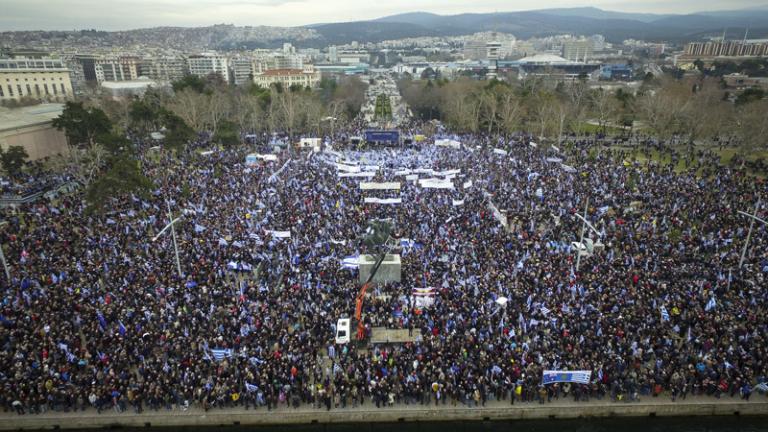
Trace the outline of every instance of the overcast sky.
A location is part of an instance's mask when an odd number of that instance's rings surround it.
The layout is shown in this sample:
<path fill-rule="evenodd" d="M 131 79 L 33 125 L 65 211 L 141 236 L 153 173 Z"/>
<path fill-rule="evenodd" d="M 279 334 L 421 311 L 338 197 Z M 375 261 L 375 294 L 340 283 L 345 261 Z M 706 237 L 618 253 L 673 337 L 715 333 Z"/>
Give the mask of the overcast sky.
<path fill-rule="evenodd" d="M 675 13 L 746 8 L 766 3 L 760 0 L 552 0 L 543 2 L 538 0 L 275 0 L 0 0 L 0 30 L 65 30 L 89 28 L 116 30 L 163 26 L 203 26 L 215 24 L 294 26 L 326 22 L 338 22 L 371 19 L 404 12 L 425 11 L 442 14 L 453 14 L 469 12 L 500 12 L 562 7 L 593 6 L 608 10 L 630 12 Z"/>

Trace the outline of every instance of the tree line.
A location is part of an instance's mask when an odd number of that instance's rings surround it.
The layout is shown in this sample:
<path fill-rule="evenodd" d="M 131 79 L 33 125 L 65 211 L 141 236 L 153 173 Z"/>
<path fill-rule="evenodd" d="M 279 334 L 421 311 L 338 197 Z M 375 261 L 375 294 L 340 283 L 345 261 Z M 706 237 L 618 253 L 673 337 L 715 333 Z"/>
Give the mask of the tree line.
<path fill-rule="evenodd" d="M 345 77 L 338 81 L 326 79 L 315 90 L 298 86 L 285 87 L 279 84 L 264 88 L 254 85 L 244 87 L 227 85 L 215 74 L 204 79 L 190 75 L 172 84 L 172 89 L 150 89 L 142 97 L 128 100 L 105 98 L 88 98 L 82 101 L 67 103 L 61 116 L 53 121 L 53 126 L 65 132 L 70 149 L 67 155 L 52 161 L 53 169 L 73 174 L 78 182 L 86 187 L 86 198 L 92 210 L 101 211 L 109 206 L 110 198 L 128 193 L 147 194 L 153 187 L 153 182 L 142 173 L 138 149 L 128 137 L 147 137 L 153 132 L 162 132 L 164 148 L 174 153 L 182 152 L 203 133 L 215 144 L 230 146 L 239 144 L 241 133 L 279 132 L 287 134 L 290 138 L 299 133 L 313 133 L 319 135 L 323 128 L 333 127 L 322 120 L 330 116 L 338 126 L 354 119 L 364 101 L 366 85 L 355 77 Z M 14 153 L 0 160 L 17 158 Z"/>
<path fill-rule="evenodd" d="M 422 120 L 440 120 L 458 133 L 481 133 L 497 136 L 509 135 L 523 131 L 560 142 L 567 134 L 579 136 L 588 133 L 630 133 L 635 129 L 641 129 L 644 133 L 663 139 L 675 137 L 689 143 L 703 141 L 724 140 L 738 144 L 744 152 L 766 147 L 766 134 L 768 127 L 768 103 L 759 92 L 744 93 L 734 101 L 719 79 L 708 77 L 691 79 L 657 78 L 647 77 L 635 92 L 621 88 L 613 91 L 606 86 L 591 87 L 584 79 L 571 82 L 556 82 L 539 78 L 531 78 L 513 83 L 498 80 L 482 81 L 464 78 L 449 81 L 444 79 L 424 80 L 401 79 L 398 83 L 401 93 L 416 117 Z"/>

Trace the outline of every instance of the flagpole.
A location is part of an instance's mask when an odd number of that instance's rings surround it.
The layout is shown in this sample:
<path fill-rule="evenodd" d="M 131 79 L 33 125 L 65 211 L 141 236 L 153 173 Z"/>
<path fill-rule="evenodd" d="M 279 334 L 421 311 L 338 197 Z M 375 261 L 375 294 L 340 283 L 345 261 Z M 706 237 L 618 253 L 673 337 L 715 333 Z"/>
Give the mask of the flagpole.
<path fill-rule="evenodd" d="M 180 264 L 180 261 L 175 230 L 174 222 L 169 201 L 166 201 L 168 209 L 168 213 L 169 223 L 171 226 L 172 237 L 173 241 L 175 254 L 175 258 L 178 274 L 180 279 L 183 279 L 183 276 Z"/>
<path fill-rule="evenodd" d="M 588 210 L 589 200 L 589 196 L 587 196 L 584 212 L 584 217 L 581 230 L 579 245 L 577 248 L 577 254 L 576 271 L 579 271 L 580 262 L 581 254 L 581 248 L 583 244 L 585 231 L 586 227 L 586 219 Z"/>
<path fill-rule="evenodd" d="M 4 253 L 2 245 L 2 243 L 0 243 L 0 260 L 2 263 L 6 277 L 8 285 L 10 286 L 11 284 L 9 269 Z M 0 221 L 0 226 L 5 226 L 8 222 L 6 221 L 2 221 L 1 223 Z"/>
<path fill-rule="evenodd" d="M 742 251 L 739 264 L 739 268 L 741 268 L 745 259 L 746 253 L 748 249 L 752 234 L 755 221 L 756 219 L 766 224 L 766 221 L 757 217 L 757 213 L 759 209 L 760 203 L 760 199 L 758 199 L 755 207 L 754 214 L 750 214 L 740 211 L 737 213 L 750 217 L 750 224 L 747 238 Z"/>

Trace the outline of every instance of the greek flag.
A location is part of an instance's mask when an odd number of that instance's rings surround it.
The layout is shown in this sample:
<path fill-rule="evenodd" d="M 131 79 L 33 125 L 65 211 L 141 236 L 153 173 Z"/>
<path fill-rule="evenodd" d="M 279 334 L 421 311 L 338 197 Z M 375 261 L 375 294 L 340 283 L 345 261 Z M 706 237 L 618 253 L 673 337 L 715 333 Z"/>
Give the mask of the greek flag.
<path fill-rule="evenodd" d="M 359 267 L 359 254 L 355 255 L 346 257 L 342 260 L 342 268 L 351 269 L 358 269 Z"/>
<path fill-rule="evenodd" d="M 245 382 L 246 391 L 249 393 L 252 393 L 258 391 L 258 386 Z"/>
<path fill-rule="evenodd" d="M 570 382 L 584 384 L 589 384 L 591 377 L 591 371 L 584 370 L 578 371 L 568 371 L 546 370 L 543 373 L 542 382 L 544 385 L 548 384 L 564 382 Z"/>
<path fill-rule="evenodd" d="M 225 358 L 231 358 L 232 356 L 232 350 L 230 349 L 225 349 L 215 348 L 211 350 L 211 351 L 215 360 L 217 361 L 221 361 Z"/>
<path fill-rule="evenodd" d="M 121 336 L 125 336 L 127 332 L 126 328 L 121 321 L 118 321 L 118 329 L 119 333 Z"/>
<path fill-rule="evenodd" d="M 716 300 L 713 296 L 708 302 L 705 307 L 705 311 L 709 311 L 715 308 L 716 306 Z"/>
<path fill-rule="evenodd" d="M 540 309 L 540 310 L 544 315 L 548 315 L 551 311 L 551 310 L 544 306 L 543 305 Z"/>
<path fill-rule="evenodd" d="M 668 312 L 665 307 L 666 306 L 661 306 L 660 312 L 661 314 L 661 320 L 664 321 L 668 321 L 670 320 L 670 316 Z"/>

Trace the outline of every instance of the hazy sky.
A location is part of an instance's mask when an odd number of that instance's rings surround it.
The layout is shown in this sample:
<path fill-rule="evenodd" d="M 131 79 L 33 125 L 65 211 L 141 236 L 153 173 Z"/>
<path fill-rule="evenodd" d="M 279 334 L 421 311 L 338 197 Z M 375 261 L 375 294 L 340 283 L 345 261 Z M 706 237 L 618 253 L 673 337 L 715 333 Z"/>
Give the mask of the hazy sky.
<path fill-rule="evenodd" d="M 766 3 L 760 0 L 553 0 L 546 1 L 534 0 L 283 0 L 0 0 L 0 30 L 58 29 L 63 30 L 90 28 L 113 30 L 163 26 L 201 26 L 217 24 L 293 26 L 320 23 L 371 19 L 404 12 L 425 11 L 442 14 L 452 14 L 470 12 L 499 12 L 561 7 L 593 6 L 609 10 L 630 12 L 677 13 L 746 8 Z"/>

